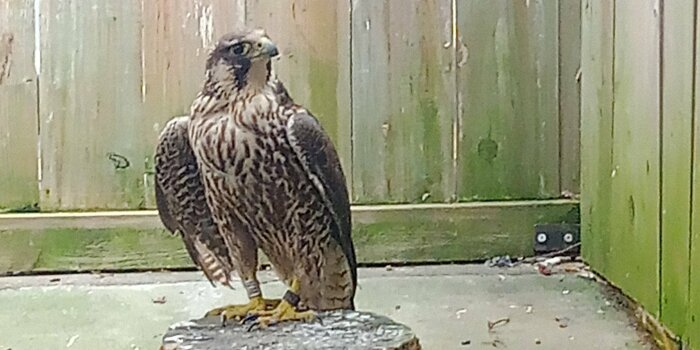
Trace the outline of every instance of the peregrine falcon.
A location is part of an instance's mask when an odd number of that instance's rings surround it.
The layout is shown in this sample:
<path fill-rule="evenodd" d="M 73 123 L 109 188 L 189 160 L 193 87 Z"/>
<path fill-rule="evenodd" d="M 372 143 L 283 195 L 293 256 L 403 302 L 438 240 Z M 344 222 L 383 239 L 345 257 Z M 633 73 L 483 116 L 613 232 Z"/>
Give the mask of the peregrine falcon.
<path fill-rule="evenodd" d="M 353 309 L 357 278 L 357 263 L 351 235 L 351 214 L 345 178 L 337 153 L 329 137 L 311 112 L 293 101 L 282 83 L 273 73 L 271 58 L 278 56 L 278 49 L 263 29 L 247 29 L 222 36 L 208 57 L 203 87 L 191 105 L 190 115 L 172 119 L 161 133 L 156 151 L 156 196 L 160 219 L 170 232 L 179 233 L 191 258 L 210 281 L 230 286 L 232 272 L 237 272 L 249 297 L 248 304 L 223 306 L 210 311 L 206 315 L 220 315 L 225 319 L 239 319 L 252 315 L 262 325 L 288 320 L 311 320 L 319 310 Z M 288 288 L 281 300 L 263 298 L 256 274 L 258 266 L 258 248 L 265 253 L 275 271 Z"/>

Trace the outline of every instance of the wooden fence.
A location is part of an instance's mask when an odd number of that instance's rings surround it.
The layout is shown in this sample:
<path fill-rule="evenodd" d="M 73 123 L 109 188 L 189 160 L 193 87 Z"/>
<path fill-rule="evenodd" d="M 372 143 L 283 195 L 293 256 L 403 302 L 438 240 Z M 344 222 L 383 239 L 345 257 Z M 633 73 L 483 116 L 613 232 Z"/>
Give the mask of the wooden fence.
<path fill-rule="evenodd" d="M 700 119 L 697 56 L 699 51 L 697 2 L 692 0 L 675 1 L 608 1 L 586 0 L 583 4 L 582 45 L 582 201 L 581 206 L 583 247 L 586 260 L 597 270 L 635 299 L 693 348 L 700 348 L 700 225 L 699 179 L 700 169 Z"/>
<path fill-rule="evenodd" d="M 296 99 L 310 108 L 320 119 L 337 144 L 347 173 L 354 203 L 407 203 L 556 198 L 564 191 L 578 192 L 578 142 L 579 106 L 577 74 L 579 67 L 580 27 L 580 1 L 440 0 L 351 1 L 347 0 L 199 0 L 195 1 L 135 0 L 116 1 L 88 0 L 40 0 L 0 0 L 0 207 L 14 209 L 38 206 L 44 210 L 153 208 L 152 154 L 158 133 L 168 118 L 185 113 L 200 86 L 207 49 L 222 33 L 244 24 L 264 27 L 283 52 L 276 69 Z M 34 65 L 35 54 L 40 62 L 38 80 Z"/>

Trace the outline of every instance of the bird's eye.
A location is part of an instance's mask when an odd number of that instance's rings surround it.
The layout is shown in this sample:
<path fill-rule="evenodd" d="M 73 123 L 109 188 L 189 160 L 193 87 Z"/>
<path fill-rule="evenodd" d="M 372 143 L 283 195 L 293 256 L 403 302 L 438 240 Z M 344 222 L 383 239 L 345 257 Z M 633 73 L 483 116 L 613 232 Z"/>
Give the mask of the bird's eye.
<path fill-rule="evenodd" d="M 242 55 L 247 54 L 250 48 L 250 44 L 246 42 L 242 42 L 232 45 L 229 50 L 232 54 L 237 55 Z"/>

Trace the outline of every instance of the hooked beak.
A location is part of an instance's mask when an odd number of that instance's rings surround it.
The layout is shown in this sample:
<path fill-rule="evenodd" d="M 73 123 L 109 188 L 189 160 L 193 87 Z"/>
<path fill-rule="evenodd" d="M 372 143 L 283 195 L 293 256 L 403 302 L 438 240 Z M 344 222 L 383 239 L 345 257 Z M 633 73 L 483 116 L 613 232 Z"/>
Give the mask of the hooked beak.
<path fill-rule="evenodd" d="M 261 51 L 261 53 L 266 55 L 270 57 L 271 58 L 278 56 L 279 54 L 277 47 L 269 38 L 263 37 L 260 42 L 262 46 Z"/>

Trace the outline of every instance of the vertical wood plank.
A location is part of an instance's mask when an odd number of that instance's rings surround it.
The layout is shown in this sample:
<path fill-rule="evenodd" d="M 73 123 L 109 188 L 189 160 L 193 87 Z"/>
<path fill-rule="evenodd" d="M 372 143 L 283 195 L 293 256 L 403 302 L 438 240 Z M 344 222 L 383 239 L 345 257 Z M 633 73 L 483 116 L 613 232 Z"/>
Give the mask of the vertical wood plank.
<path fill-rule="evenodd" d="M 376 202 L 438 202 L 452 199 L 454 194 L 453 162 L 452 157 L 454 116 L 456 108 L 455 89 L 454 49 L 452 45 L 452 19 L 451 0 L 413 1 L 392 0 L 388 1 L 353 1 L 352 16 L 352 80 L 354 201 L 363 203 Z"/>
<path fill-rule="evenodd" d="M 558 26 L 559 36 L 558 40 L 559 46 L 559 115 L 560 122 L 560 186 L 562 192 L 575 193 L 580 193 L 580 99 L 579 75 L 581 63 L 581 0 L 560 0 L 559 5 L 559 13 Z"/>
<path fill-rule="evenodd" d="M 687 340 L 690 349 L 700 348 L 700 105 L 697 101 L 700 101 L 700 66 L 697 58 L 700 51 L 700 18 L 696 2 L 694 27 L 695 33 L 695 41 L 693 45 L 695 49 L 693 72 L 694 80 L 693 92 L 694 102 L 692 133 L 691 204 L 691 223 L 689 276 L 688 301 L 686 329 L 684 340 Z"/>
<path fill-rule="evenodd" d="M 614 78 L 613 163 L 611 199 L 612 198 L 610 240 L 610 257 L 607 276 L 626 292 L 637 300 L 652 314 L 658 316 L 659 309 L 660 199 L 660 18 L 659 0 L 645 0 L 632 2 L 616 1 L 615 18 Z"/>
<path fill-rule="evenodd" d="M 460 104 L 458 197 L 465 200 L 559 197 L 559 114 L 558 93 L 558 1 L 509 1 L 477 0 L 457 2 L 458 31 L 459 35 L 458 90 Z"/>
<path fill-rule="evenodd" d="M 42 1 L 40 110 L 42 163 L 41 202 L 42 209 L 139 208 L 143 200 L 142 179 L 144 164 L 139 147 L 141 131 L 140 77 L 141 3 L 137 0 L 113 2 L 65 0 L 65 1 Z"/>
<path fill-rule="evenodd" d="M 153 207 L 152 157 L 159 132 L 166 121 L 176 115 L 188 113 L 191 102 L 202 85 L 206 53 L 220 35 L 242 24 L 244 12 L 242 0 L 201 0 L 190 2 L 178 2 L 133 0 L 121 2 L 81 1 L 42 2 L 42 76 L 48 82 L 41 85 L 41 111 L 43 171 L 41 202 L 44 209 L 105 209 Z"/>
<path fill-rule="evenodd" d="M 613 64 L 615 1 L 606 2 L 595 0 L 583 0 L 582 5 L 581 110 L 581 186 L 582 254 L 587 262 L 595 269 L 604 274 L 608 272 L 610 252 L 611 219 L 610 212 L 611 207 L 612 173 L 613 83 Z"/>
<path fill-rule="evenodd" d="M 243 27 L 245 13 L 244 0 L 207 0 L 187 1 L 141 0 L 143 21 L 141 48 L 141 77 L 139 99 L 144 105 L 144 115 L 140 123 L 142 129 L 140 149 L 141 159 L 145 159 L 146 174 L 143 178 L 144 207 L 154 207 L 153 166 L 153 154 L 158 136 L 166 122 L 174 116 L 188 114 L 191 103 L 200 89 L 204 80 L 205 62 L 209 51 L 222 34 Z"/>
<path fill-rule="evenodd" d="M 333 140 L 340 157 L 349 187 L 351 188 L 352 160 L 351 151 L 350 72 L 349 49 L 350 45 L 350 13 L 348 0 L 247 0 L 246 5 L 246 22 L 248 27 L 259 27 L 264 28 L 281 51 L 280 59 L 273 63 L 276 73 L 283 82 L 294 100 L 309 109 L 313 115 L 317 118 Z"/>
<path fill-rule="evenodd" d="M 34 34 L 35 14 L 33 0 L 0 0 L 0 162 L 3 166 L 0 176 L 0 209 L 20 209 L 26 207 L 33 207 L 38 201 L 37 156 L 37 84 L 34 60 L 35 38 Z"/>
<path fill-rule="evenodd" d="M 694 70 L 694 1 L 663 1 L 662 109 L 662 128 L 661 239 L 661 321 L 676 334 L 681 335 L 685 333 L 685 324 L 687 315 L 689 272 L 691 181 L 692 149 L 693 89 L 693 74 L 688 74 Z"/>

